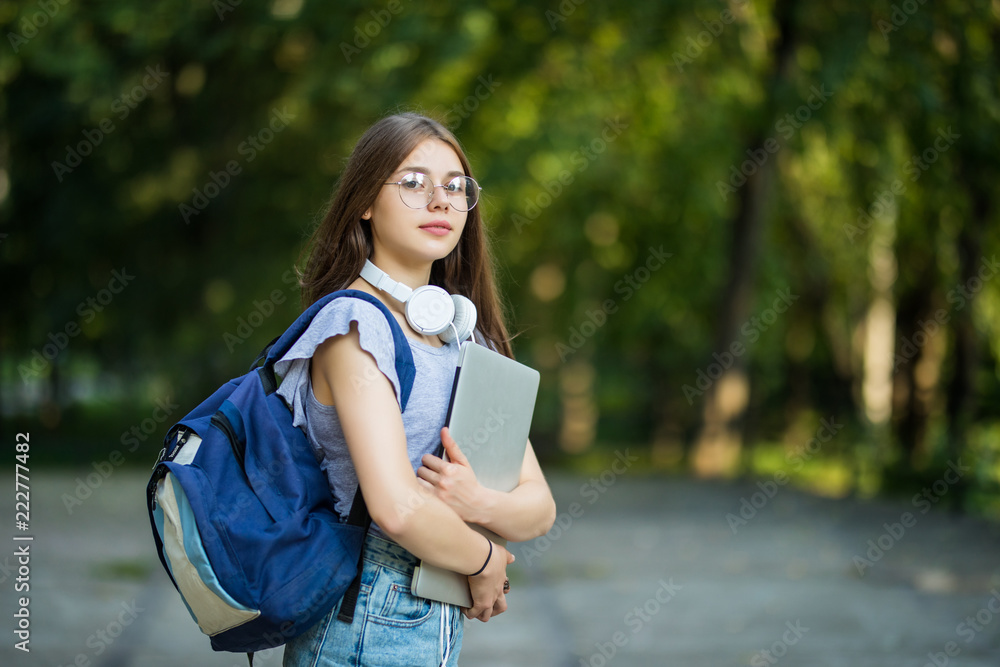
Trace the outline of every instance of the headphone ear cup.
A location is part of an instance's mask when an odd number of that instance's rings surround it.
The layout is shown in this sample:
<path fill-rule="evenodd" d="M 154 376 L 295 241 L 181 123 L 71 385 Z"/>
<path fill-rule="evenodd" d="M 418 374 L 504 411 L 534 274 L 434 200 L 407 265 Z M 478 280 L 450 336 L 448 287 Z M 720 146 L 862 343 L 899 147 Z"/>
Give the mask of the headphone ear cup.
<path fill-rule="evenodd" d="M 426 285 L 415 289 L 405 303 L 405 315 L 410 326 L 420 333 L 427 335 L 438 335 L 451 330 L 451 323 L 456 315 L 454 301 L 443 288 L 433 285 Z"/>
<path fill-rule="evenodd" d="M 477 321 L 478 314 L 475 304 L 469 299 L 460 295 L 451 295 L 455 308 L 455 314 L 453 322 L 458 334 L 458 341 L 461 342 L 467 340 L 472 335 Z M 455 332 L 450 326 L 440 335 L 445 342 L 449 343 L 455 340 Z"/>

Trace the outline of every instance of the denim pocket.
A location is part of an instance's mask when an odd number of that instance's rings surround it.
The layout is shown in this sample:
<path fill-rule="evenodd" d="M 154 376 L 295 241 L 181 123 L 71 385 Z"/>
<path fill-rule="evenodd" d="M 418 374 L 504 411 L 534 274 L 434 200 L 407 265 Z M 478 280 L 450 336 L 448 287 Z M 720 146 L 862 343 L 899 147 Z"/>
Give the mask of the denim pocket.
<path fill-rule="evenodd" d="M 434 610 L 431 601 L 411 595 L 409 576 L 391 569 L 380 567 L 374 581 L 369 600 L 369 608 L 371 612 L 368 617 L 372 622 L 395 627 L 412 627 L 422 624 L 430 618 Z"/>

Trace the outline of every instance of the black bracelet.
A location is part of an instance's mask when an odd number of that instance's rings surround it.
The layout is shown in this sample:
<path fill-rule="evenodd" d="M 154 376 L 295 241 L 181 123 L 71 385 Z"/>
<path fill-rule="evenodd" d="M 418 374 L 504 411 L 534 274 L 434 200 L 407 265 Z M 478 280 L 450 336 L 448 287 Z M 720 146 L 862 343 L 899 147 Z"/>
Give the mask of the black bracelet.
<path fill-rule="evenodd" d="M 492 555 L 492 541 L 486 538 L 488 542 L 489 546 L 489 552 L 487 557 L 482 567 L 476 572 L 468 576 L 472 577 L 476 576 L 480 574 L 484 571 L 488 564 Z"/>

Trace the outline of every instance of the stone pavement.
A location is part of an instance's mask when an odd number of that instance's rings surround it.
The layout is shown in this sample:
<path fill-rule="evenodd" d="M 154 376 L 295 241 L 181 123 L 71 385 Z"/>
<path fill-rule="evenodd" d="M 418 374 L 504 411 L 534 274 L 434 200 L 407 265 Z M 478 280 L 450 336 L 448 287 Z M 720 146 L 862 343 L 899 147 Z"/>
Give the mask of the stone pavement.
<path fill-rule="evenodd" d="M 467 622 L 461 665 L 616 666 L 891 666 L 956 665 L 990 667 L 1000 666 L 1000 526 L 980 520 L 952 517 L 906 500 L 870 502 L 816 498 L 786 487 L 771 488 L 772 498 L 753 483 L 708 483 L 685 479 L 605 475 L 605 483 L 555 473 L 550 479 L 561 511 L 559 525 L 546 537 L 513 548 L 518 560 L 511 568 L 510 611 L 488 623 Z M 241 655 L 215 654 L 194 625 L 155 558 L 143 501 L 146 472 L 117 470 L 70 514 L 61 497 L 74 492 L 79 471 L 31 474 L 31 653 L 15 650 L 16 568 L 12 482 L 0 500 L 0 507 L 12 523 L 0 553 L 1 665 L 106 667 L 245 666 Z M 280 649 L 259 655 L 254 665 L 280 666 Z"/>

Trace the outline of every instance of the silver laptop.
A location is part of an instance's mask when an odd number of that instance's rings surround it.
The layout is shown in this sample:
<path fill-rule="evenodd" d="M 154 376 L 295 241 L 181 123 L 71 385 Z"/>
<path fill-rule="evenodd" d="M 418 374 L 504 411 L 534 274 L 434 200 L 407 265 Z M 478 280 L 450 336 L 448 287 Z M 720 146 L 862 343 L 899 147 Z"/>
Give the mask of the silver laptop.
<path fill-rule="evenodd" d="M 504 492 L 511 491 L 518 485 L 540 378 L 537 371 L 478 344 L 463 343 L 446 421 L 450 433 L 467 458 L 480 483 L 485 487 Z M 472 600 L 467 576 L 427 564 L 419 564 L 415 569 L 410 590 L 416 596 L 443 601 L 465 607 L 472 607 Z M 469 526 L 501 545 L 506 546 L 506 540 L 478 525 Z"/>

